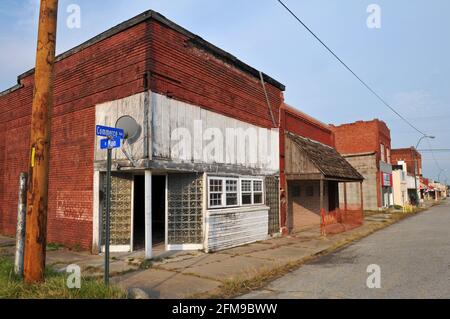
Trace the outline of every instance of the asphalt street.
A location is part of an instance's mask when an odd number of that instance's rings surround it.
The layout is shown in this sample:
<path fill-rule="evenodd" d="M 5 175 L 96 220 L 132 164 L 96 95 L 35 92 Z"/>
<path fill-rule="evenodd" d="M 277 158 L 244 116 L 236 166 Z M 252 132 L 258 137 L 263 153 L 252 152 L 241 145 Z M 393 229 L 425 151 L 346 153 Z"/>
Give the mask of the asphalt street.
<path fill-rule="evenodd" d="M 313 261 L 290 273 L 272 282 L 262 289 L 246 295 L 240 298 L 266 298 L 270 299 L 283 298 L 293 299 L 328 298 L 383 298 L 450 298 L 450 199 L 443 204 L 434 207 L 427 211 L 409 218 L 377 232 L 341 250 Z M 379 265 L 381 288 L 369 288 L 366 283 L 369 276 L 373 279 L 374 273 L 368 273 L 368 265 Z"/>

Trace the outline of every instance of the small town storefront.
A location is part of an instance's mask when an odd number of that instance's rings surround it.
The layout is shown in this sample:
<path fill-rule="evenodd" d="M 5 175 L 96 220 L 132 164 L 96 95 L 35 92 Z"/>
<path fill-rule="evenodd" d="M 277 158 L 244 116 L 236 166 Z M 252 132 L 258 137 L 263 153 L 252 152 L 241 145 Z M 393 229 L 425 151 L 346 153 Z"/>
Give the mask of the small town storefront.
<path fill-rule="evenodd" d="M 363 223 L 363 202 L 362 185 L 363 177 L 333 148 L 317 142 L 286 132 L 285 153 L 285 170 L 288 190 L 287 209 L 287 227 L 290 232 L 297 232 L 309 229 L 315 229 L 323 234 L 338 233 L 359 226 Z M 348 197 L 358 197 L 360 205 L 348 205 Z M 339 183 L 344 185 L 342 194 L 339 194 Z M 343 196 L 343 202 L 339 199 Z"/>
<path fill-rule="evenodd" d="M 147 92 L 96 106 L 96 124 L 123 128 L 126 136 L 122 147 L 113 151 L 110 237 L 111 251 L 122 252 L 144 250 L 147 258 L 151 258 L 156 244 L 159 250 L 166 251 L 195 250 L 216 251 L 266 239 L 272 234 L 279 233 L 279 131 L 260 127 L 210 111 L 151 92 Z M 105 227 L 106 153 L 97 147 L 99 142 L 97 137 L 94 157 L 93 236 L 93 253 L 99 253 L 104 247 Z M 124 128 L 122 124 L 131 128 Z"/>

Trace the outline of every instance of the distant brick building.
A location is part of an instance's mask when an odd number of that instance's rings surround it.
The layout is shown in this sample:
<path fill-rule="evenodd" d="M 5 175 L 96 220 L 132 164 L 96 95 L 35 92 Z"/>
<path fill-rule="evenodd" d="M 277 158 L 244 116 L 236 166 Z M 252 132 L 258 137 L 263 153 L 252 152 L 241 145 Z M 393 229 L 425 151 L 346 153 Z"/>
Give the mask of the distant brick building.
<path fill-rule="evenodd" d="M 390 130 L 383 121 L 377 119 L 370 121 L 359 121 L 352 123 L 336 126 L 330 125 L 335 135 L 336 148 L 365 178 L 363 185 L 364 199 L 364 205 L 365 209 L 374 210 L 384 207 L 388 207 L 393 204 L 392 185 L 391 144 Z M 349 202 L 357 204 L 358 202 L 357 198 L 350 198 Z M 351 189 L 357 185 L 350 185 Z M 352 190 L 349 194 L 356 194 Z"/>
<path fill-rule="evenodd" d="M 402 163 L 406 168 L 407 179 L 408 199 L 410 203 L 417 204 L 417 201 L 423 199 L 423 193 L 420 187 L 420 178 L 422 175 L 422 157 L 420 153 L 413 147 L 408 148 L 392 149 L 391 156 L 392 164 L 397 164 Z"/>
<path fill-rule="evenodd" d="M 415 174 L 422 177 L 422 157 L 420 153 L 413 147 L 408 148 L 391 149 L 391 158 L 392 164 L 396 164 L 400 161 L 406 162 L 407 170 L 408 174 L 413 176 Z M 417 172 L 415 172 L 415 162 L 417 165 Z"/>

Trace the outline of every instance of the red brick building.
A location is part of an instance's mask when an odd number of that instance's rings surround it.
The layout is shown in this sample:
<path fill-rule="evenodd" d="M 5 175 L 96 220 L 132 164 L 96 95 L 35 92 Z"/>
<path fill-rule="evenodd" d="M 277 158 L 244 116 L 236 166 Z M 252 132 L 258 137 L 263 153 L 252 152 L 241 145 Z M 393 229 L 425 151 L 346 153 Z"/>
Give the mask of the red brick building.
<path fill-rule="evenodd" d="M 391 142 L 390 131 L 385 122 L 376 119 L 371 121 L 359 121 L 352 123 L 335 126 L 331 126 L 335 134 L 336 148 L 365 178 L 363 185 L 364 197 L 364 205 L 366 209 L 376 209 L 393 205 L 392 189 Z M 350 200 L 354 202 L 355 198 Z"/>
<path fill-rule="evenodd" d="M 76 245 L 98 252 L 102 244 L 103 185 L 105 166 L 104 153 L 99 151 L 95 130 L 95 124 L 114 126 L 119 117 L 132 116 L 142 130 L 139 140 L 128 147 L 134 161 L 130 162 L 119 150 L 114 151 L 112 245 L 119 250 L 130 250 L 139 246 L 147 248 L 156 241 L 163 242 L 168 249 L 199 249 L 214 250 L 264 238 L 269 233 L 278 231 L 278 177 L 279 171 L 278 132 L 280 109 L 283 103 L 283 85 L 263 73 L 263 86 L 259 71 L 156 13 L 148 11 L 113 28 L 58 56 L 55 67 L 54 106 L 52 114 L 49 191 L 48 241 Z M 19 172 L 28 170 L 30 122 L 34 69 L 18 76 L 18 84 L 0 94 L 0 130 L 4 133 L 0 143 L 0 234 L 15 235 Z M 197 125 L 212 137 L 208 128 L 218 128 L 224 132 L 226 124 L 236 129 L 251 130 L 274 137 L 265 147 L 272 148 L 275 160 L 262 157 L 250 161 L 249 143 L 244 141 L 241 161 L 228 157 L 222 162 L 197 159 L 197 143 L 193 148 L 191 157 L 176 153 L 170 129 L 175 130 L 183 126 L 194 132 Z M 188 212 L 182 201 L 189 197 L 192 203 Z M 235 229 L 241 230 L 241 237 L 230 238 Z M 255 222 L 247 218 L 250 213 L 257 217 Z M 265 98 L 265 89 L 268 94 L 271 110 Z"/>
<path fill-rule="evenodd" d="M 349 183 L 361 183 L 363 178 L 335 149 L 335 137 L 331 127 L 289 106 L 284 103 L 280 113 L 280 174 L 281 196 L 281 225 L 283 233 L 296 232 L 311 228 L 319 230 L 324 234 L 340 232 L 361 225 L 363 221 L 362 214 L 362 201 L 352 209 L 347 206 L 346 194 L 342 194 L 342 205 L 340 205 L 339 185 L 345 185 Z M 358 194 L 351 194 L 355 197 Z"/>
<path fill-rule="evenodd" d="M 393 164 L 397 164 L 399 160 L 406 162 L 408 175 L 414 176 L 416 174 L 415 169 L 415 162 L 417 165 L 417 175 L 422 177 L 422 157 L 420 153 L 413 147 L 409 148 L 391 149 L 391 160 Z"/>
<path fill-rule="evenodd" d="M 48 241 L 100 252 L 103 246 L 106 155 L 99 147 L 100 138 L 95 136 L 95 125 L 116 126 L 124 118 L 135 123 L 136 133 L 125 140 L 122 149 L 113 150 L 111 226 L 111 247 L 113 251 L 131 251 L 144 248 L 149 257 L 154 244 L 164 245 L 167 250 L 197 250 L 214 251 L 264 239 L 273 234 L 289 230 L 289 202 L 307 206 L 314 215 L 314 223 L 338 223 L 339 197 L 338 182 L 360 181 L 362 177 L 335 151 L 335 135 L 329 126 L 283 103 L 285 86 L 153 11 L 148 11 L 113 28 L 58 56 L 55 68 L 54 106 L 52 116 L 49 186 Z M 30 122 L 34 69 L 18 76 L 18 84 L 0 94 L 0 129 L 5 133 L 0 142 L 0 234 L 15 235 L 19 173 L 28 170 Z M 296 181 L 304 183 L 307 199 L 287 195 Z M 295 152 L 302 156 L 305 166 L 294 165 L 298 159 Z M 309 223 L 302 216 L 298 224 Z"/>

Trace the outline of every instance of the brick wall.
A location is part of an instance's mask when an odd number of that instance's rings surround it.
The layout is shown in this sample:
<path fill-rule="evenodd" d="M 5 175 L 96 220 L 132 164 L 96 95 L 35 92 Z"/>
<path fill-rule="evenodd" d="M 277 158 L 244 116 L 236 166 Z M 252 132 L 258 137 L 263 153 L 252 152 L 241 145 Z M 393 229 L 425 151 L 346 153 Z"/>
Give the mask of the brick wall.
<path fill-rule="evenodd" d="M 331 125 L 331 129 L 334 131 L 335 137 L 335 146 L 339 153 L 344 154 L 349 154 L 373 152 L 377 152 L 377 159 L 381 161 L 380 146 L 382 143 L 386 148 L 391 149 L 391 142 L 390 131 L 386 124 L 382 121 L 377 119 L 370 121 L 359 121 L 352 123 L 335 126 Z"/>
<path fill-rule="evenodd" d="M 59 57 L 55 67 L 55 89 L 51 132 L 52 136 L 50 156 L 48 241 L 80 246 L 89 250 L 92 240 L 92 191 L 95 115 L 94 108 L 96 104 L 118 99 L 144 91 L 147 87 L 157 92 L 263 127 L 273 127 L 262 87 L 257 77 L 247 69 L 236 66 L 232 59 L 225 59 L 219 54 L 213 54 L 210 47 L 205 48 L 198 44 L 198 38 L 163 18 L 154 18 L 138 21 L 133 24 L 127 23 L 110 34 L 104 34 L 77 48 Z M 5 134 L 0 143 L 0 233 L 10 235 L 15 233 L 18 182 L 19 172 L 27 170 L 29 151 L 29 132 L 33 85 L 33 72 L 28 72 L 19 78 L 22 88 L 0 95 L 0 127 Z M 283 97 L 281 87 L 265 83 L 276 120 Z M 150 72 L 150 77 L 145 80 L 146 72 Z"/>
<path fill-rule="evenodd" d="M 282 109 L 282 112 L 285 112 L 285 130 L 293 133 L 300 136 L 311 139 L 326 145 L 333 147 L 335 146 L 335 137 L 333 132 L 329 126 L 324 124 L 313 118 L 285 104 Z"/>
<path fill-rule="evenodd" d="M 385 154 L 384 162 L 389 162 L 388 153 L 390 153 L 392 158 L 390 131 L 384 121 L 376 119 L 371 121 L 359 121 L 352 123 L 336 126 L 330 125 L 335 134 L 336 149 L 342 154 L 375 154 L 374 167 L 370 163 L 371 169 L 376 169 L 377 174 L 370 173 L 368 176 L 369 182 L 365 180 L 363 184 L 363 188 L 365 203 L 365 209 L 375 209 L 381 206 L 381 178 L 379 172 L 379 163 L 382 159 L 382 153 Z M 361 167 L 360 161 L 365 161 L 364 156 L 359 159 L 354 158 L 351 160 L 356 161 L 355 166 L 347 157 L 347 159 L 366 179 L 365 172 L 365 168 Z M 360 171 L 357 166 L 363 170 Z M 355 184 L 356 189 L 359 186 Z M 375 183 L 372 188 L 372 183 Z M 381 149 L 383 146 L 383 152 Z"/>
<path fill-rule="evenodd" d="M 415 168 L 414 162 L 415 164 L 414 158 L 415 158 L 417 165 L 417 173 L 418 175 L 422 175 L 422 157 L 420 153 L 416 151 L 414 147 L 410 148 L 394 149 L 391 151 L 391 155 L 392 163 L 397 165 L 398 161 L 404 161 L 407 165 L 407 171 L 410 175 L 414 175 L 415 171 L 414 166 Z"/>

